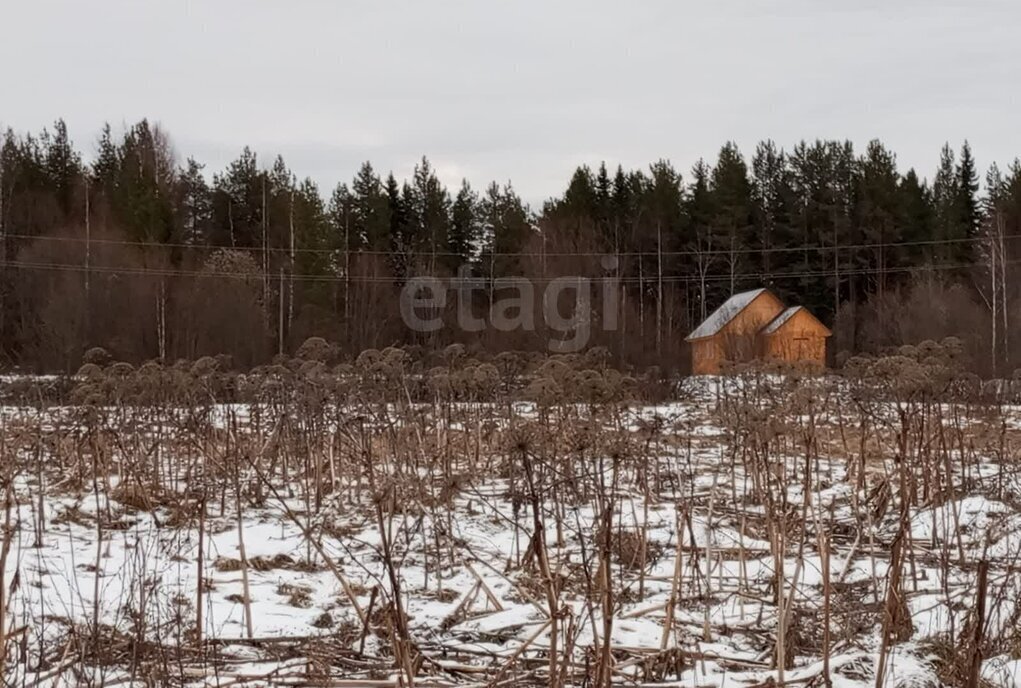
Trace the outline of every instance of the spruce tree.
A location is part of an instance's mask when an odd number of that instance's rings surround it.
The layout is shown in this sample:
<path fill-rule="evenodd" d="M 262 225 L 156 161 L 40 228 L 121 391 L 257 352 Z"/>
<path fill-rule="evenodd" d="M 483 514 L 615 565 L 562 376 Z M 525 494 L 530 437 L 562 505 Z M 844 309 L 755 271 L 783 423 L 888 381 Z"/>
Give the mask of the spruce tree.
<path fill-rule="evenodd" d="M 595 189 L 596 217 L 601 236 L 605 239 L 608 245 L 613 246 L 612 208 L 613 184 L 609 176 L 605 161 L 602 161 L 595 178 Z"/>
<path fill-rule="evenodd" d="M 716 245 L 722 248 L 729 277 L 727 288 L 731 294 L 745 287 L 758 285 L 757 277 L 746 282 L 739 279 L 742 273 L 757 273 L 756 260 L 749 260 L 749 255 L 745 249 L 750 248 L 755 238 L 752 223 L 752 190 L 745 161 L 734 143 L 729 142 L 721 148 L 716 166 L 712 170 L 710 186 L 713 197 L 714 215 L 712 225 Z"/>
<path fill-rule="evenodd" d="M 479 204 L 478 195 L 471 187 L 467 179 L 463 179 L 462 184 L 452 205 L 451 214 L 450 230 L 447 236 L 446 251 L 451 254 L 448 258 L 448 267 L 455 271 L 463 264 L 468 263 L 476 252 L 480 233 L 479 216 Z"/>
<path fill-rule="evenodd" d="M 901 238 L 905 245 L 899 252 L 901 264 L 911 266 L 927 265 L 933 263 L 933 245 L 930 243 L 934 236 L 935 228 L 932 193 L 925 182 L 920 180 L 913 167 L 904 176 L 899 186 L 898 193 L 900 198 L 898 221 L 901 228 Z"/>
<path fill-rule="evenodd" d="M 611 216 L 616 224 L 621 227 L 625 225 L 633 214 L 634 206 L 634 194 L 622 167 L 618 165 L 612 182 L 611 201 Z M 619 244 L 618 240 L 615 245 Z"/>
<path fill-rule="evenodd" d="M 390 223 L 390 202 L 379 177 L 375 172 L 370 162 L 364 162 L 360 168 L 352 183 L 351 191 L 352 201 L 352 234 L 358 237 L 358 246 L 371 250 L 383 251 L 389 249 Z"/>
<path fill-rule="evenodd" d="M 415 223 L 413 231 L 416 236 L 413 244 L 427 262 L 427 267 L 430 273 L 434 273 L 439 265 L 452 265 L 458 261 L 451 261 L 449 256 L 445 256 L 450 228 L 450 198 L 446 189 L 439 180 L 427 158 L 423 157 L 414 170 L 411 202 Z"/>
<path fill-rule="evenodd" d="M 295 254 L 295 274 L 298 279 L 296 290 L 301 296 L 300 304 L 309 303 L 320 309 L 329 307 L 331 292 L 330 284 L 325 278 L 332 276 L 334 272 L 329 250 L 331 246 L 331 229 L 326 210 L 317 186 L 311 179 L 307 178 L 295 187 L 294 197 L 293 220 L 295 231 L 295 242 L 298 249 Z"/>
<path fill-rule="evenodd" d="M 327 207 L 327 216 L 333 238 L 330 245 L 342 252 L 359 248 L 361 237 L 351 232 L 351 220 L 353 212 L 353 197 L 346 183 L 339 183 L 334 189 Z"/>
<path fill-rule="evenodd" d="M 692 167 L 692 181 L 689 186 L 684 208 L 688 227 L 685 233 L 687 240 L 682 246 L 688 254 L 692 268 L 689 272 L 694 286 L 695 297 L 692 310 L 693 320 L 701 321 L 722 302 L 722 298 L 730 294 L 721 293 L 718 280 L 713 280 L 718 261 L 717 245 L 713 230 L 713 221 L 716 214 L 713 195 L 710 186 L 711 169 L 705 161 L 701 159 Z M 722 289 L 726 290 L 728 285 L 724 285 Z"/>
<path fill-rule="evenodd" d="M 866 288 L 873 292 L 884 292 L 890 270 L 897 268 L 902 262 L 896 248 L 887 245 L 901 242 L 903 226 L 899 221 L 900 207 L 899 180 L 894 155 L 877 140 L 872 140 L 858 164 L 856 203 L 856 221 L 861 242 L 872 247 L 856 254 L 853 267 L 865 269 L 872 278 Z"/>
<path fill-rule="evenodd" d="M 979 182 L 975 163 L 969 143 L 965 141 L 962 147 L 960 159 L 957 169 L 958 182 L 957 187 L 958 196 L 957 203 L 960 227 L 960 238 L 969 240 L 977 238 L 980 234 L 982 222 L 982 213 L 978 197 Z M 963 264 L 971 262 L 975 257 L 973 247 L 973 241 L 962 241 L 957 247 L 953 254 L 958 262 Z"/>
<path fill-rule="evenodd" d="M 264 206 L 267 215 L 259 233 L 265 232 L 265 240 L 269 248 L 287 249 L 290 244 L 291 227 L 293 223 L 294 208 L 297 183 L 294 173 L 287 166 L 282 156 L 277 155 L 269 170 L 260 173 L 258 194 L 260 203 Z"/>
<path fill-rule="evenodd" d="M 791 254 L 790 272 L 784 279 L 800 302 L 824 320 L 831 319 L 839 300 L 857 291 L 853 283 L 845 288 L 845 270 L 856 258 L 849 255 L 839 247 L 857 243 L 851 213 L 856 163 L 851 143 L 818 140 L 810 145 L 802 141 L 795 147 L 790 158 L 792 177 L 797 206 L 795 216 L 797 236 L 794 246 L 803 249 Z"/>
<path fill-rule="evenodd" d="M 109 201 L 113 197 L 120 168 L 120 162 L 117 147 L 113 140 L 110 124 L 105 122 L 97 146 L 97 154 L 92 166 L 92 172 L 101 192 Z"/>
<path fill-rule="evenodd" d="M 82 170 L 80 157 L 70 141 L 65 122 L 59 118 L 54 124 L 54 130 L 52 134 L 44 132 L 45 164 L 50 186 L 65 216 L 70 219 L 74 211 L 76 188 L 81 178 Z"/>
<path fill-rule="evenodd" d="M 960 188 L 960 175 L 955 166 L 954 154 L 948 143 L 941 149 L 940 164 L 933 183 L 933 203 L 935 214 L 935 229 L 933 253 L 937 266 L 955 263 L 961 239 L 965 237 L 966 233 L 961 223 L 960 204 L 961 193 Z"/>
<path fill-rule="evenodd" d="M 521 268 L 520 258 L 516 254 L 522 251 L 533 234 L 532 221 L 527 207 L 509 184 L 501 188 L 496 182 L 491 182 L 480 202 L 480 213 L 483 236 L 483 251 L 479 262 L 490 267 L 484 271 L 494 277 L 518 274 Z"/>
<path fill-rule="evenodd" d="M 384 190 L 387 206 L 389 261 L 395 277 L 401 282 L 408 276 L 410 248 L 407 242 L 406 232 L 408 224 L 408 198 L 407 185 L 402 189 L 391 171 L 384 184 Z"/>
<path fill-rule="evenodd" d="M 568 221 L 576 231 L 581 227 L 591 226 L 596 223 L 599 213 L 599 204 L 595 184 L 595 179 L 589 167 L 582 165 L 576 169 L 561 199 L 546 203 L 545 212 L 546 217 L 555 216 L 562 221 Z"/>
<path fill-rule="evenodd" d="M 794 246 L 792 219 L 795 204 L 790 172 L 785 152 L 777 148 L 772 140 L 759 143 L 752 161 L 752 183 L 755 235 L 753 244 L 757 250 L 757 266 L 762 275 L 762 284 L 781 292 L 772 276 L 774 272 L 785 270 L 793 254 L 784 250 Z"/>

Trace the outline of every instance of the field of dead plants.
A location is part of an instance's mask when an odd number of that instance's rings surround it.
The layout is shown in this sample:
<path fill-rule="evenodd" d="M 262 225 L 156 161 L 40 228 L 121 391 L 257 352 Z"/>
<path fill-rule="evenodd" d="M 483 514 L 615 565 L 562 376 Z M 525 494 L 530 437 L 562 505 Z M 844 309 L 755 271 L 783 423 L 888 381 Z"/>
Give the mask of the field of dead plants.
<path fill-rule="evenodd" d="M 725 378 L 672 381 L 615 371 L 604 352 L 546 358 L 509 353 L 479 361 L 457 346 L 430 356 L 408 350 L 366 351 L 354 361 L 338 364 L 326 342 L 309 340 L 294 357 L 239 375 L 221 358 L 133 367 L 94 351 L 73 378 L 9 378 L 4 382 L 0 437 L 0 665 L 7 686 L 698 686 L 1021 686 L 1021 413 L 1010 382 L 989 388 L 962 371 L 960 345 L 952 339 L 848 361 L 836 375 L 815 376 L 796 370 L 736 368 Z"/>

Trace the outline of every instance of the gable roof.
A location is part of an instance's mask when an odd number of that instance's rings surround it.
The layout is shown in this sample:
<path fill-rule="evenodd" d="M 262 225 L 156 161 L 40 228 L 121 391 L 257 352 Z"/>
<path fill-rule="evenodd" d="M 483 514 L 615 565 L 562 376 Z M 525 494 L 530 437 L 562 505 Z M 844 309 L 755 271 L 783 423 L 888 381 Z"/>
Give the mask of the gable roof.
<path fill-rule="evenodd" d="M 793 306 L 787 308 L 778 315 L 760 331 L 765 334 L 771 334 L 775 332 L 794 316 L 798 311 L 802 309 L 802 306 Z"/>
<path fill-rule="evenodd" d="M 793 306 L 786 309 L 778 315 L 761 330 L 761 334 L 771 335 L 776 333 L 800 311 L 804 311 L 814 322 L 818 324 L 819 328 L 825 332 L 824 336 L 828 337 L 832 335 L 831 331 L 809 311 L 802 306 Z"/>
<path fill-rule="evenodd" d="M 755 299 L 767 291 L 766 287 L 736 294 L 732 296 L 718 308 L 702 323 L 686 337 L 686 342 L 712 336 L 717 334 Z"/>

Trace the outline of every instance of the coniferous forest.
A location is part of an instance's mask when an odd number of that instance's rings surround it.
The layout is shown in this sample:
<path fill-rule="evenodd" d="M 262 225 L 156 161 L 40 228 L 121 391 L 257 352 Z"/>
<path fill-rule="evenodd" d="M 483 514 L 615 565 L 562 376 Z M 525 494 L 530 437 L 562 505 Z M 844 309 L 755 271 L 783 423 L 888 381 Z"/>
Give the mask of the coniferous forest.
<path fill-rule="evenodd" d="M 399 288 L 412 276 L 472 274 L 483 287 L 472 292 L 473 310 L 484 316 L 498 277 L 523 276 L 539 287 L 560 275 L 615 281 L 614 327 L 601 327 L 603 289 L 593 291 L 591 345 L 605 346 L 619 363 L 684 373 L 688 365 L 684 336 L 733 292 L 767 285 L 788 304 L 804 304 L 832 329 L 830 359 L 948 336 L 960 337 L 975 373 L 1008 376 L 1021 365 L 1021 338 L 1010 334 L 1021 317 L 1021 283 L 1015 278 L 1021 251 L 1021 163 L 1003 169 L 975 161 L 966 142 L 945 145 L 936 170 L 901 169 L 892 148 L 877 140 L 860 149 L 845 141 L 761 142 L 751 151 L 724 142 L 717 156 L 681 170 L 663 158 L 642 169 L 580 166 L 565 183 L 564 191 L 538 208 L 528 208 L 510 184 L 467 179 L 457 188 L 445 188 L 424 156 L 407 180 L 367 163 L 324 190 L 279 158 L 267 159 L 246 148 L 223 170 L 207 170 L 199 160 L 178 158 L 168 133 L 144 120 L 117 133 L 108 126 L 87 141 L 72 141 L 63 121 L 35 133 L 6 131 L 0 150 L 0 361 L 30 371 L 74 371 L 88 348 L 100 345 L 123 361 L 172 360 L 227 353 L 238 368 L 260 364 L 316 335 L 335 343 L 347 354 L 396 344 L 436 348 L 457 342 L 481 351 L 544 350 L 550 337 L 539 321 L 534 329 L 468 331 L 455 325 L 455 303 L 447 305 L 450 326 L 428 333 L 410 331 L 399 316 Z M 606 256 L 617 258 L 609 273 Z"/>

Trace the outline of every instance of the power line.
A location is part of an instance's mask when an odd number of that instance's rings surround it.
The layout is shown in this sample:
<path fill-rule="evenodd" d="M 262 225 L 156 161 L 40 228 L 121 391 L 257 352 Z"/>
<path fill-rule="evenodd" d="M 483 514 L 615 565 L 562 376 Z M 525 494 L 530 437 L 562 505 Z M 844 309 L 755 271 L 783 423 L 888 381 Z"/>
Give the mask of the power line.
<path fill-rule="evenodd" d="M 8 260 L 0 262 L 0 266 L 23 270 L 30 270 L 134 276 L 216 278 L 262 280 L 262 273 L 218 270 L 193 270 L 174 268 L 91 266 L 71 264 Z M 696 275 L 663 275 L 662 282 L 699 284 L 703 282 L 765 280 L 770 281 L 818 277 L 834 277 L 832 269 L 821 268 L 816 270 L 777 272 L 753 272 L 707 275 L 703 278 Z M 898 266 L 879 268 L 862 267 L 841 269 L 838 277 L 897 274 L 907 272 L 959 270 L 986 265 L 980 261 L 922 266 Z M 507 276 L 533 284 L 548 284 L 559 279 L 577 279 L 592 283 L 651 284 L 659 279 L 655 277 L 642 278 L 631 276 L 618 277 L 608 276 L 561 275 L 553 277 Z M 344 283 L 399 284 L 401 280 L 391 276 L 293 274 L 294 281 L 313 283 Z M 486 284 L 489 279 L 484 276 L 466 278 L 473 284 Z M 447 278 L 453 287 L 464 282 L 458 278 Z M 428 275 L 409 275 L 406 280 L 433 277 Z M 1008 266 L 1021 263 L 1020 259 L 1007 261 Z"/>
<path fill-rule="evenodd" d="M 937 246 L 989 242 L 989 237 L 963 237 L 951 239 L 938 239 L 896 242 L 880 242 L 852 244 L 769 247 L 746 247 L 730 249 L 692 249 L 665 251 L 593 251 L 485 252 L 486 256 L 535 258 L 550 257 L 606 257 L 703 256 L 817 252 L 829 253 L 886 248 Z M 310 248 L 227 246 L 173 242 L 142 241 L 62 236 L 32 235 L 7 233 L 3 238 L 31 241 L 59 242 L 164 249 L 178 249 L 196 251 L 219 251 L 223 250 L 290 255 L 292 253 L 337 256 L 345 255 L 344 249 Z M 408 255 L 404 252 L 373 249 L 351 249 L 350 254 L 389 256 Z M 451 257 L 463 257 L 461 253 L 423 249 L 418 253 L 424 256 Z M 1021 233 L 1003 236 L 1004 240 L 1021 239 Z"/>

